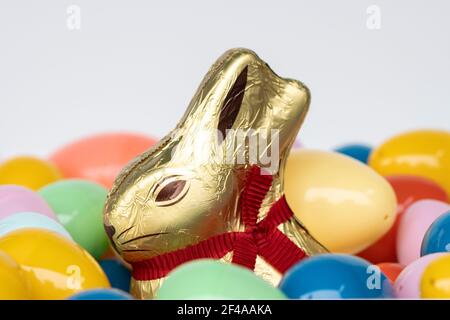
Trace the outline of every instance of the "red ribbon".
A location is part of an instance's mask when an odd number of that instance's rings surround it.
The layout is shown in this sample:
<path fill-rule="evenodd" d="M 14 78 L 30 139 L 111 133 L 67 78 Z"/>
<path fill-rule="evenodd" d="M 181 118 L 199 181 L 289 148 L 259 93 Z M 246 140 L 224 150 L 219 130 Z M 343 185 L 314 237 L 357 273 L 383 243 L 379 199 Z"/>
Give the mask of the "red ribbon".
<path fill-rule="evenodd" d="M 249 172 L 241 198 L 242 204 L 242 221 L 245 227 L 245 232 L 230 232 L 211 237 L 196 244 L 142 261 L 132 263 L 134 279 L 144 281 L 163 278 L 172 270 L 181 264 L 196 259 L 207 258 L 220 259 L 229 252 L 233 251 L 232 262 L 250 269 L 254 270 L 257 255 L 261 257 L 282 274 L 293 265 L 305 257 L 305 253 L 278 229 L 279 225 L 289 220 L 293 215 L 284 196 L 274 203 L 263 221 L 257 222 L 259 210 L 265 197 L 271 186 L 273 178 L 269 175 L 261 175 L 259 167 L 253 166 Z"/>

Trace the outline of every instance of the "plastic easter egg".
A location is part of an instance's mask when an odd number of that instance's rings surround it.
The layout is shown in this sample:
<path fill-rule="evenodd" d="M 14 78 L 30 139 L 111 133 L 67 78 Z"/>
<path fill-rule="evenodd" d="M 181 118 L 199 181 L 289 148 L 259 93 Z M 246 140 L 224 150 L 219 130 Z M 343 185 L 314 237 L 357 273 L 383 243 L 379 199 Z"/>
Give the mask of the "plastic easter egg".
<path fill-rule="evenodd" d="M 426 232 L 422 242 L 421 249 L 421 255 L 423 256 L 431 253 L 442 252 L 450 252 L 450 210 L 436 219 L 431 225 Z"/>
<path fill-rule="evenodd" d="M 62 178 L 62 176 L 58 168 L 48 161 L 33 157 L 16 157 L 8 160 L 0 164 L 0 185 L 8 184 L 9 185 L 20 185 L 31 189 L 36 190 L 46 185 L 56 181 Z"/>
<path fill-rule="evenodd" d="M 40 228 L 51 231 L 55 232 L 71 240 L 72 240 L 70 235 L 59 222 L 56 221 L 41 214 L 32 212 L 24 212 L 20 213 L 17 213 L 0 220 L 0 237 L 4 236 L 9 233 L 16 230 L 26 228 Z"/>
<path fill-rule="evenodd" d="M 440 257 L 446 255 L 446 253 L 435 253 L 428 255 L 424 256 L 413 262 L 404 268 L 397 278 L 394 284 L 394 290 L 396 298 L 407 299 L 420 299 L 420 283 L 422 275 L 425 269 L 431 262 Z"/>
<path fill-rule="evenodd" d="M 47 186 L 38 192 L 48 203 L 55 213 L 58 219 L 76 242 L 97 259 L 101 257 L 108 247 L 108 239 L 103 226 L 103 208 L 107 195 L 107 191 L 104 187 L 92 182 L 80 180 L 63 180 Z"/>
<path fill-rule="evenodd" d="M 398 262 L 396 244 L 398 227 L 405 211 L 410 205 L 419 200 L 424 199 L 433 199 L 448 202 L 448 198 L 446 192 L 437 184 L 431 180 L 422 177 L 414 176 L 390 176 L 386 178 L 393 188 L 395 192 L 398 201 L 396 220 L 394 224 L 384 236 L 368 248 L 358 254 L 361 257 L 373 263 L 390 262 Z"/>
<path fill-rule="evenodd" d="M 370 166 L 384 176 L 402 174 L 422 176 L 430 179 L 436 182 L 444 188 L 449 196 L 450 194 L 450 154 L 450 132 L 437 130 L 418 130 L 404 133 L 391 138 L 384 143 L 372 152 L 369 161 Z"/>
<path fill-rule="evenodd" d="M 201 259 L 184 264 L 170 272 L 167 278 L 163 283 L 157 292 L 156 299 L 163 300 L 194 299 L 210 299 L 214 300 L 219 299 L 247 300 L 262 299 L 285 299 L 284 294 L 279 290 L 247 269 L 236 265 L 228 264 L 215 260 L 205 259 Z"/>
<path fill-rule="evenodd" d="M 0 249 L 8 254 L 21 266 L 25 278 L 29 286 L 30 297 L 33 299 L 64 299 L 79 291 L 94 288 L 106 288 L 110 287 L 108 280 L 101 268 L 92 256 L 76 244 L 65 237 L 53 232 L 42 229 L 20 229 L 0 238 Z"/>
<path fill-rule="evenodd" d="M 442 299 L 450 299 L 450 255 L 449 254 L 438 258 L 433 261 L 426 267 L 421 279 L 421 298 Z"/>
<path fill-rule="evenodd" d="M 122 168 L 130 161 L 156 143 L 155 139 L 143 135 L 130 133 L 107 133 L 92 136 L 81 139 L 63 147 L 54 153 L 50 158 L 52 162 L 56 164 L 66 178 L 78 178 L 96 182 L 110 189 L 115 178 Z"/>
<path fill-rule="evenodd" d="M 340 254 L 323 254 L 308 258 L 300 262 L 287 271 L 279 285 L 280 289 L 285 293 L 288 298 L 295 299 L 359 299 L 382 298 L 388 298 L 392 297 L 393 289 L 387 277 L 381 272 L 379 268 L 358 257 Z"/>
<path fill-rule="evenodd" d="M 116 259 L 105 259 L 98 262 L 107 276 L 111 285 L 111 287 L 119 289 L 128 292 L 130 291 L 130 287 L 131 273 L 121 262 Z"/>
<path fill-rule="evenodd" d="M 450 205 L 441 201 L 433 200 L 419 200 L 412 205 L 407 209 L 400 222 L 397 234 L 397 241 L 396 243 L 398 259 L 401 264 L 407 265 L 420 257 L 422 241 L 427 230 L 436 219 L 450 210 Z"/>
<path fill-rule="evenodd" d="M 57 219 L 55 215 L 44 199 L 38 194 L 31 190 L 21 186 L 11 185 L 0 186 L 0 219 L 4 218 L 12 214 L 22 212 L 34 212 L 42 214 L 46 216 L 55 220 Z"/>
<path fill-rule="evenodd" d="M 336 148 L 335 151 L 346 155 L 360 161 L 363 163 L 367 164 L 369 156 L 372 150 L 372 148 L 366 145 L 362 144 L 348 144 L 350 145 L 346 145 Z"/>
<path fill-rule="evenodd" d="M 358 161 L 342 154 L 331 152 L 308 150 L 303 149 L 293 152 L 288 158 L 285 177 L 285 185 L 286 199 L 295 215 L 316 239 L 332 252 L 355 253 L 365 249 L 385 234 L 394 223 L 396 211 L 396 199 L 394 191 L 387 181 L 370 168 Z"/>
<path fill-rule="evenodd" d="M 82 291 L 73 295 L 73 296 L 69 297 L 69 300 L 135 300 L 129 293 L 116 289 L 92 289 L 90 290 Z"/>
<path fill-rule="evenodd" d="M 390 280 L 391 284 L 393 284 L 401 272 L 404 268 L 404 266 L 398 263 L 388 262 L 384 263 L 381 263 L 377 264 L 383 274 L 386 275 L 389 280 Z"/>
<path fill-rule="evenodd" d="M 20 267 L 11 257 L 4 252 L 0 250 L 0 300 L 22 300 L 29 299 L 28 289 L 25 281 L 24 276 Z"/>

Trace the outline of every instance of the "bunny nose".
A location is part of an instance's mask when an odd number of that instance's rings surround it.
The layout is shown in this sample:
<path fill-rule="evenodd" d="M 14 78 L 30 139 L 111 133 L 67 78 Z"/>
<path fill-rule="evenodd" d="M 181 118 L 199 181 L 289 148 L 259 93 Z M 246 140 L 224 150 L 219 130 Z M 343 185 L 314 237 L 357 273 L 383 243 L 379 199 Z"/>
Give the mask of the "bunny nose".
<path fill-rule="evenodd" d="M 115 226 L 109 226 L 105 225 L 104 227 L 107 234 L 110 239 L 112 240 L 112 238 L 116 231 L 114 227 Z"/>

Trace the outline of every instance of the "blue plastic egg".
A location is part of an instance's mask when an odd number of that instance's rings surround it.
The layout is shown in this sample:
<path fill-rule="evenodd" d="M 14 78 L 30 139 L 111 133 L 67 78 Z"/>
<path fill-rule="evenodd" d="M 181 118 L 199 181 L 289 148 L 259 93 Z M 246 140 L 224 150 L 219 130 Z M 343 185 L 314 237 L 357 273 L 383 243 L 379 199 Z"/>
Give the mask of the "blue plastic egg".
<path fill-rule="evenodd" d="M 442 215 L 435 220 L 428 229 L 422 241 L 421 250 L 421 256 L 427 255 L 432 253 L 443 252 L 450 252 L 450 212 L 449 212 Z"/>
<path fill-rule="evenodd" d="M 0 220 L 0 237 L 5 235 L 16 230 L 26 228 L 37 228 L 44 229 L 55 232 L 71 240 L 73 239 L 68 232 L 63 226 L 63 225 L 47 216 L 40 213 L 30 212 L 22 212 L 10 215 Z"/>
<path fill-rule="evenodd" d="M 131 275 L 129 270 L 121 263 L 115 259 L 105 259 L 98 262 L 107 276 L 111 285 L 111 287 L 119 289 L 128 292 L 130 291 L 130 285 Z"/>
<path fill-rule="evenodd" d="M 280 288 L 290 299 L 352 299 L 389 298 L 393 297 L 393 289 L 388 279 L 377 266 L 371 264 L 365 260 L 355 256 L 340 254 L 322 254 L 305 259 L 294 266 L 285 274 L 280 284 Z"/>
<path fill-rule="evenodd" d="M 116 289 L 94 289 L 82 291 L 71 296 L 68 300 L 133 300 L 134 298 L 129 294 L 120 290 Z"/>
<path fill-rule="evenodd" d="M 336 152 L 347 155 L 348 156 L 358 160 L 366 164 L 368 163 L 368 159 L 372 150 L 372 148 L 366 145 L 360 144 L 348 144 L 350 145 L 345 145 L 335 149 Z"/>

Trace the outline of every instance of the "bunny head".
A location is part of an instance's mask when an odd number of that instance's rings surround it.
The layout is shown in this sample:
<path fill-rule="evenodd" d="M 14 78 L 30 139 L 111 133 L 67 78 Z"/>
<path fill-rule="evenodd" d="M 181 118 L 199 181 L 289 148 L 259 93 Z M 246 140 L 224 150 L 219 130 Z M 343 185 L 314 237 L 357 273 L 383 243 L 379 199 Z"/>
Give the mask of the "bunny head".
<path fill-rule="evenodd" d="M 104 215 L 105 228 L 114 247 L 125 260 L 131 263 L 147 259 L 180 249 L 225 232 L 243 230 L 240 216 L 240 196 L 248 169 L 255 164 L 267 170 L 274 177 L 271 189 L 264 201 L 266 208 L 282 194 L 282 177 L 286 158 L 308 109 L 310 98 L 308 89 L 298 81 L 280 78 L 254 52 L 244 49 L 234 49 L 226 52 L 209 70 L 177 127 L 156 145 L 130 163 L 119 175 L 107 199 Z M 304 237 L 295 230 L 303 230 L 296 221 L 288 225 L 300 245 L 307 246 L 308 241 L 315 242 Z M 267 210 L 261 210 L 262 217 Z"/>

